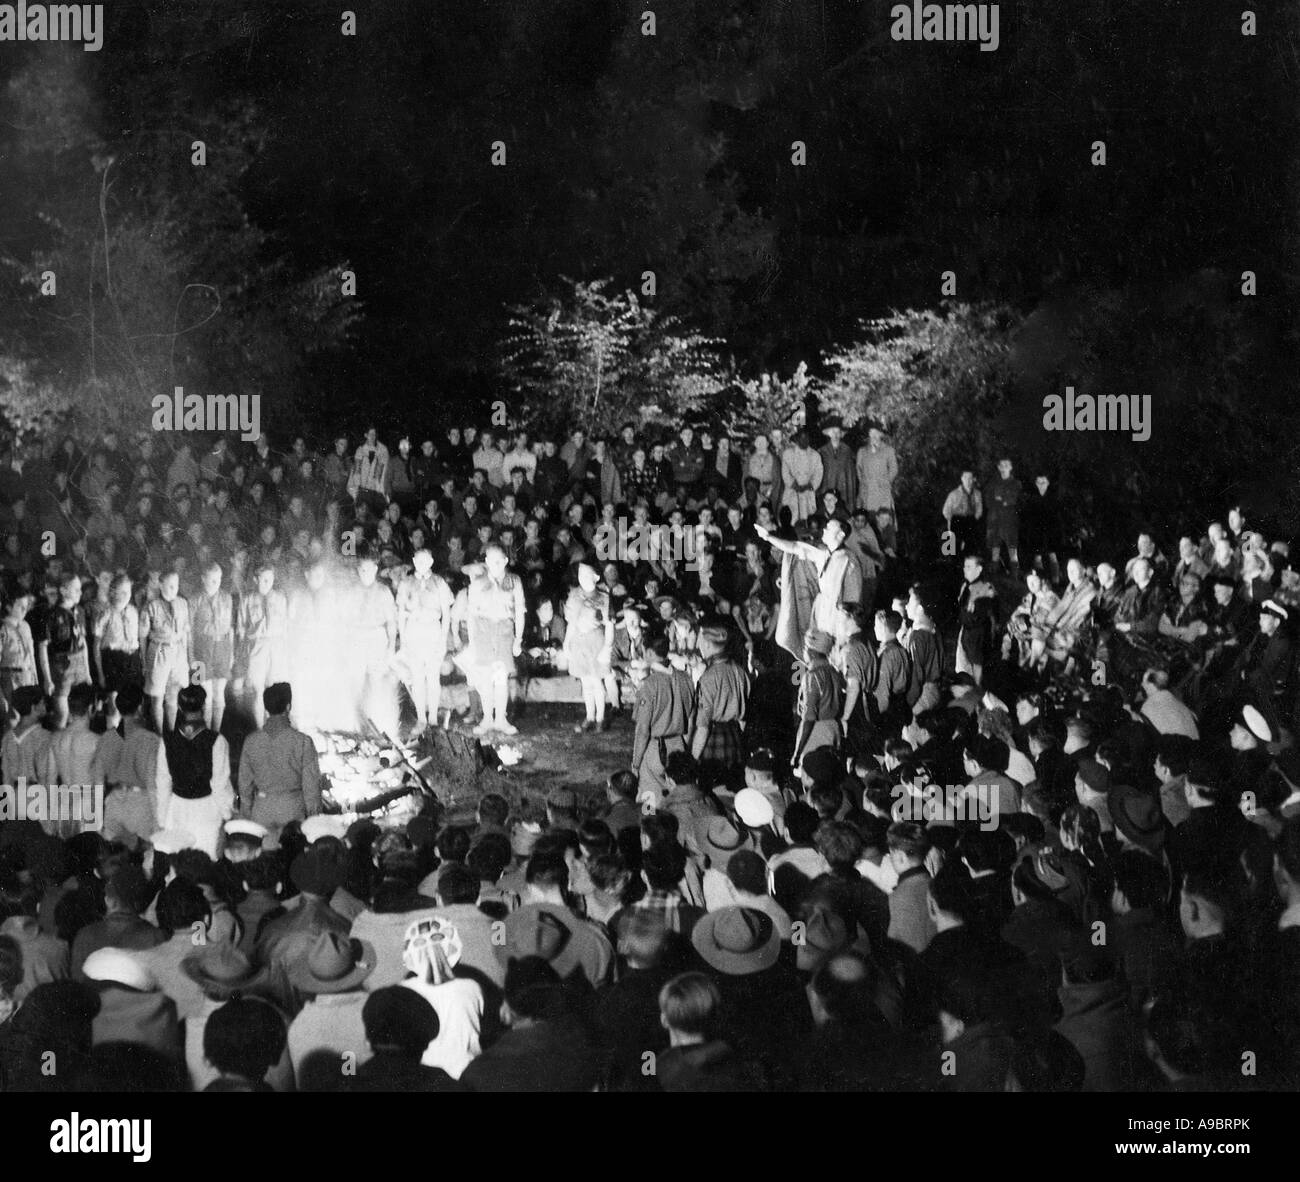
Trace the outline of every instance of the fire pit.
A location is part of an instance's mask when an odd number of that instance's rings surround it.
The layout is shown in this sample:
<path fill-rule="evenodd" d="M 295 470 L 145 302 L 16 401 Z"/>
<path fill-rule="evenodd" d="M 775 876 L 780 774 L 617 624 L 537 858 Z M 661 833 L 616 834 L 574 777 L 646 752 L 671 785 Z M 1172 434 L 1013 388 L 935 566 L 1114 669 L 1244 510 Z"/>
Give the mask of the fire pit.
<path fill-rule="evenodd" d="M 326 811 L 340 813 L 350 820 L 364 816 L 383 824 L 401 826 L 422 808 L 426 792 L 432 792 L 421 773 L 431 761 L 428 757 L 418 758 L 414 750 L 403 746 L 384 736 L 370 737 L 340 732 L 315 731 L 311 733 L 324 781 L 322 795 Z"/>

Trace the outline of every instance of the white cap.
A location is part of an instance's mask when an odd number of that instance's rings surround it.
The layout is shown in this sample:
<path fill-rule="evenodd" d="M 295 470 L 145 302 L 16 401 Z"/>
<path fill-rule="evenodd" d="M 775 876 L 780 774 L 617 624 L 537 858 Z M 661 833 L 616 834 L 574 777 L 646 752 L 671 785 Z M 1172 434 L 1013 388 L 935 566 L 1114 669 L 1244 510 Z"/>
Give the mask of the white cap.
<path fill-rule="evenodd" d="M 756 789 L 747 787 L 736 793 L 734 803 L 737 816 L 747 827 L 758 828 L 770 824 L 774 818 L 774 811 L 771 801 L 761 792 Z"/>
<path fill-rule="evenodd" d="M 348 826 L 342 815 L 332 814 L 317 814 L 305 819 L 301 824 L 301 832 L 309 845 L 324 837 L 335 837 L 341 839 L 345 837 Z"/>
<path fill-rule="evenodd" d="M 1241 718 L 1243 725 L 1255 738 L 1264 743 L 1270 743 L 1273 739 L 1272 731 L 1264 717 L 1258 709 L 1248 704 L 1242 707 Z"/>
<path fill-rule="evenodd" d="M 149 991 L 157 988 L 156 982 L 147 968 L 134 958 L 125 950 L 117 948 L 102 948 L 90 953 L 83 965 L 83 972 L 87 980 L 113 982 L 138 990 Z"/>
<path fill-rule="evenodd" d="M 265 841 L 269 832 L 266 827 L 256 822 L 240 818 L 234 818 L 225 822 L 224 828 L 227 835 L 242 835 L 252 837 L 260 841 Z"/>

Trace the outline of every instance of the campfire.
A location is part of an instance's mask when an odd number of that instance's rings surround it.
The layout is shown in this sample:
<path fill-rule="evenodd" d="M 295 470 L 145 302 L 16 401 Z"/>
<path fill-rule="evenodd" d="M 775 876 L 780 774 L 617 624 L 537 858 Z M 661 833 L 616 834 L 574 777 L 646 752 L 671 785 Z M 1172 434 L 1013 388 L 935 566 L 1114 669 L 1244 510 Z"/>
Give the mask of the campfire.
<path fill-rule="evenodd" d="M 369 737 L 339 732 L 313 731 L 311 735 L 325 782 L 322 795 L 327 811 L 341 813 L 350 821 L 364 816 L 382 823 L 402 824 L 420 810 L 428 786 L 421 774 L 432 760 L 427 756 L 420 758 L 413 747 L 404 746 L 383 735 Z"/>

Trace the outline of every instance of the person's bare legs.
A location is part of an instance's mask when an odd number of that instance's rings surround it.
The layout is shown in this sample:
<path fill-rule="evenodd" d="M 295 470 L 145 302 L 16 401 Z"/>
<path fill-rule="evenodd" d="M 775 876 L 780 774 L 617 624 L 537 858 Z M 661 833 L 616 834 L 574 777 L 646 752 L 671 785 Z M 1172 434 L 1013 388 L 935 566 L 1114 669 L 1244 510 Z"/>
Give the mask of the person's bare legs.
<path fill-rule="evenodd" d="M 509 675 L 505 672 L 498 672 L 493 679 L 493 692 L 495 720 L 494 729 L 504 734 L 510 735 L 517 734 L 517 728 L 510 723 L 507 718 L 507 711 L 509 699 Z"/>
<path fill-rule="evenodd" d="M 179 684 L 173 681 L 168 684 L 163 701 L 166 727 L 169 732 L 174 729 L 177 715 L 178 705 Z"/>

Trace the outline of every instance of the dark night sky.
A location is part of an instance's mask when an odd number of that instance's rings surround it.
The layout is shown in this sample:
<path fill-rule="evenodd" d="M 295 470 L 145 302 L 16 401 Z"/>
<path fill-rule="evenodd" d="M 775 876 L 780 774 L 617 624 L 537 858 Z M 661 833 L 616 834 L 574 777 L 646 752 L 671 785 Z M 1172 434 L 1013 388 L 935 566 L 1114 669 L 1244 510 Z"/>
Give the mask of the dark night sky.
<path fill-rule="evenodd" d="M 1166 0 L 1140 5 L 1099 0 L 1001 4 L 1000 49 L 890 41 L 888 4 L 855 1 L 659 4 L 657 37 L 640 36 L 640 14 L 652 1 L 558 0 L 456 4 L 379 0 L 358 6 L 359 36 L 339 36 L 339 5 L 128 1 L 112 4 L 106 49 L 88 63 L 98 133 L 121 149 L 147 153 L 148 129 L 184 129 L 195 114 L 249 105 L 266 141 L 240 192 L 249 218 L 272 235 L 267 246 L 302 272 L 343 261 L 357 270 L 365 313 L 352 349 L 309 370 L 308 384 L 340 411 L 380 389 L 396 406 L 440 392 L 487 394 L 506 305 L 553 291 L 560 275 L 633 284 L 648 266 L 660 277 L 659 307 L 728 342 L 742 369 L 790 368 L 850 336 L 860 317 L 937 303 L 940 271 L 957 271 L 961 299 L 1006 301 L 1024 312 L 1082 289 L 1119 289 L 1156 305 L 1192 275 L 1253 269 L 1273 278 L 1270 317 L 1286 319 L 1277 294 L 1295 238 L 1278 213 L 1293 210 L 1295 116 L 1283 67 L 1294 32 L 1264 13 L 1267 36 L 1241 38 L 1237 11 Z M 508 167 L 489 166 L 490 143 L 508 143 Z M 1107 141 L 1108 167 L 1089 165 L 1092 140 Z M 808 143 L 808 166 L 791 167 L 790 142 Z"/>

